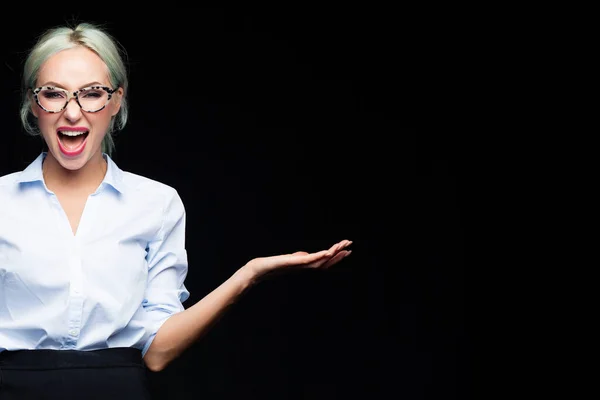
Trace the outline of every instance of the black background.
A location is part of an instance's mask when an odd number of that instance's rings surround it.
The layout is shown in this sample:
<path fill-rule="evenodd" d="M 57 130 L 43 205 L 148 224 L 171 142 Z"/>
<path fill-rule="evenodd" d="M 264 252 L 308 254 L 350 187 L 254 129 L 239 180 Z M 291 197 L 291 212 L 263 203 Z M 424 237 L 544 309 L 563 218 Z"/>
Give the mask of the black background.
<path fill-rule="evenodd" d="M 473 325 L 469 323 L 469 276 L 464 264 L 463 222 L 464 188 L 460 141 L 454 130 L 427 128 L 436 117 L 425 105 L 432 96 L 429 56 L 436 49 L 427 41 L 428 33 L 412 10 L 345 8 L 241 7 L 232 9 L 192 7 L 155 8 L 142 2 L 127 13 L 102 11 L 60 11 L 29 13 L 25 29 L 15 31 L 5 25 L 2 73 L 2 136 L 0 152 L 0 175 L 23 169 L 40 153 L 41 139 L 28 137 L 19 125 L 19 82 L 24 55 L 42 29 L 68 22 L 84 20 L 103 24 L 127 48 L 130 71 L 130 118 L 126 129 L 116 135 L 117 150 L 113 158 L 121 168 L 175 186 L 186 205 L 189 272 L 186 284 L 192 295 L 185 305 L 194 304 L 251 258 L 303 250 L 318 252 L 345 238 L 353 240 L 353 255 L 329 271 L 301 271 L 275 277 L 253 288 L 198 342 L 163 372 L 150 374 L 157 398 L 179 398 L 182 394 L 205 399 L 322 399 L 349 398 L 468 399 L 475 392 Z"/>

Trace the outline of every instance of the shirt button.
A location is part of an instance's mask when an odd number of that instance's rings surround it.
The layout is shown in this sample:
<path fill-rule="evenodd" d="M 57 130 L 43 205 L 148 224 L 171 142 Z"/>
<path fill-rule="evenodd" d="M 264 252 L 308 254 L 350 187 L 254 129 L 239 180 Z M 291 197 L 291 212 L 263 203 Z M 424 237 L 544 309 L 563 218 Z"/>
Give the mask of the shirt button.
<path fill-rule="evenodd" d="M 71 336 L 78 336 L 79 332 L 79 330 L 77 329 L 72 329 L 68 331 Z"/>

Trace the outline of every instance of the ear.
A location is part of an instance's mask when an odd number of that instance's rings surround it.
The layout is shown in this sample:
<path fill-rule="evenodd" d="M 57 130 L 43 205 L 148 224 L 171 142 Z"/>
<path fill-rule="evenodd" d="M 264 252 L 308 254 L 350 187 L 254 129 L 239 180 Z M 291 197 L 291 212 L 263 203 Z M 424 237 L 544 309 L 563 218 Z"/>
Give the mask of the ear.
<path fill-rule="evenodd" d="M 121 106 L 121 102 L 124 92 L 123 88 L 119 87 L 116 92 L 113 93 L 113 101 L 111 115 L 114 117 L 119 111 Z"/>

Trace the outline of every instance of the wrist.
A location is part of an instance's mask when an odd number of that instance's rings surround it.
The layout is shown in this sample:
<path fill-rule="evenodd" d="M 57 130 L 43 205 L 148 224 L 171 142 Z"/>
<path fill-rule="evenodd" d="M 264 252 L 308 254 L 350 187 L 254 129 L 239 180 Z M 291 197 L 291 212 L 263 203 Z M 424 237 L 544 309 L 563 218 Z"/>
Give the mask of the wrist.
<path fill-rule="evenodd" d="M 246 264 L 243 266 L 234 273 L 234 278 L 238 281 L 242 291 L 243 291 L 250 287 L 254 285 L 258 279 L 258 274 L 252 266 L 253 265 Z"/>

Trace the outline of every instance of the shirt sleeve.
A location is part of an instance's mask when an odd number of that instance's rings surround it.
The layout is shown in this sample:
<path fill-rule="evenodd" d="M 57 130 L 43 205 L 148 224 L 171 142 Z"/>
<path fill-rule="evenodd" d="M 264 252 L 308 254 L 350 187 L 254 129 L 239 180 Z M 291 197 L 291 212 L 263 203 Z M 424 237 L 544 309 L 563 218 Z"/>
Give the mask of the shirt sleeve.
<path fill-rule="evenodd" d="M 172 315 L 184 310 L 183 302 L 188 299 L 190 294 L 184 284 L 188 269 L 187 254 L 185 246 L 185 232 L 186 214 L 183 202 L 177 192 L 173 189 L 164 209 L 162 226 L 155 240 L 149 243 L 146 257 L 148 266 L 148 280 L 144 298 L 142 305 L 144 310 L 149 331 L 149 337 L 142 350 L 142 356 L 146 353 L 162 324 Z"/>

